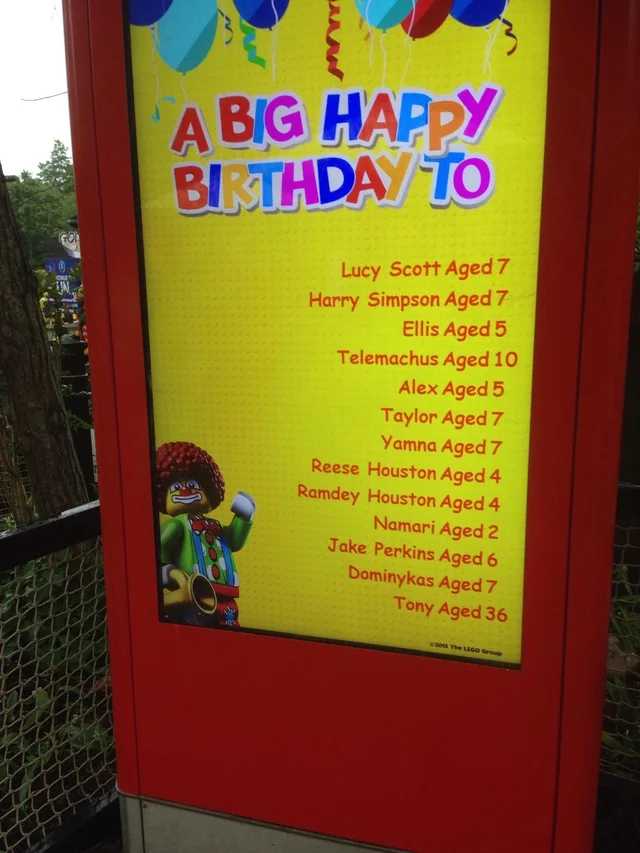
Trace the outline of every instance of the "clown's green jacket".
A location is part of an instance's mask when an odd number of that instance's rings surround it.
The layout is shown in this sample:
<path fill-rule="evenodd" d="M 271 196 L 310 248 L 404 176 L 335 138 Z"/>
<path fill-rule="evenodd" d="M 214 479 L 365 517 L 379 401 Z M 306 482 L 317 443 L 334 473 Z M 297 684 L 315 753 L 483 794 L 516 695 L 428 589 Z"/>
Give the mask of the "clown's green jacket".
<path fill-rule="evenodd" d="M 195 516 L 184 513 L 164 521 L 161 526 L 160 541 L 160 556 L 163 569 L 163 584 L 167 583 L 166 568 L 173 566 L 182 570 L 189 575 L 199 572 L 215 583 L 238 587 L 238 581 L 234 559 L 231 552 L 240 550 L 246 542 L 252 526 L 252 522 L 235 515 L 228 526 L 222 528 L 216 520 L 201 515 Z M 204 529 L 197 533 L 197 528 L 204 525 Z"/>

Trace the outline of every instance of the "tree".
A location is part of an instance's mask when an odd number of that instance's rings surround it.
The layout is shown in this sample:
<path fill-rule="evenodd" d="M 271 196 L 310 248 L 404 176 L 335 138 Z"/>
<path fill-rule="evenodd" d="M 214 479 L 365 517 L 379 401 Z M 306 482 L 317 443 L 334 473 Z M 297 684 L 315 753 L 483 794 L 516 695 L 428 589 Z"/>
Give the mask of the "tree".
<path fill-rule="evenodd" d="M 73 169 L 64 144 L 56 139 L 49 160 L 39 164 L 38 173 L 35 178 L 27 171 L 21 173 L 20 180 L 9 185 L 9 193 L 13 209 L 23 235 L 29 263 L 34 268 L 42 264 L 46 256 L 50 254 L 60 232 L 68 230 L 68 221 L 76 212 Z"/>
<path fill-rule="evenodd" d="M 74 194 L 75 189 L 73 167 L 66 148 L 64 144 L 59 140 L 55 140 L 53 146 L 49 160 L 38 164 L 38 179 L 48 186 L 56 189 L 63 194 Z"/>
<path fill-rule="evenodd" d="M 41 517 L 55 516 L 65 509 L 87 501 L 87 492 L 75 451 L 56 373 L 53 365 L 38 296 L 38 284 L 22 240 L 0 163 L 0 300 L 2 307 L 0 314 L 0 370 L 6 383 L 9 401 L 9 414 L 14 432 L 18 439 L 31 484 L 34 506 Z"/>

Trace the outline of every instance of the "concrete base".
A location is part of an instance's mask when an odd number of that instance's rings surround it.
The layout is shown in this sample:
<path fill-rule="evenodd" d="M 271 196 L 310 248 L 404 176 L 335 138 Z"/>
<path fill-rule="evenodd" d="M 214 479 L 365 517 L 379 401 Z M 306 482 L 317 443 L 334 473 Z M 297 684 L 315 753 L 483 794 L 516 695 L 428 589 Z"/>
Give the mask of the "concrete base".
<path fill-rule="evenodd" d="M 275 826 L 241 820 L 222 815 L 195 810 L 150 800 L 121 796 L 120 802 L 125 853 L 357 853 L 361 851 L 384 851 L 388 853 L 405 853 L 409 852 L 356 844 L 338 839 L 304 833 Z"/>

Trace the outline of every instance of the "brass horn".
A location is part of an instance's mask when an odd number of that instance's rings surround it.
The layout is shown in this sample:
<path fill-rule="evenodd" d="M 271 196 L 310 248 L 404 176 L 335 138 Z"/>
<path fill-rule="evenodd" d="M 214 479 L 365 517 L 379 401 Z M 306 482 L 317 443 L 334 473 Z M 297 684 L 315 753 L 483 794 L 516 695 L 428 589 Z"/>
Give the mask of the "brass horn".
<path fill-rule="evenodd" d="M 199 611 L 207 615 L 212 615 L 216 610 L 218 602 L 216 593 L 212 583 L 205 577 L 200 574 L 195 574 L 190 577 L 190 596 Z"/>

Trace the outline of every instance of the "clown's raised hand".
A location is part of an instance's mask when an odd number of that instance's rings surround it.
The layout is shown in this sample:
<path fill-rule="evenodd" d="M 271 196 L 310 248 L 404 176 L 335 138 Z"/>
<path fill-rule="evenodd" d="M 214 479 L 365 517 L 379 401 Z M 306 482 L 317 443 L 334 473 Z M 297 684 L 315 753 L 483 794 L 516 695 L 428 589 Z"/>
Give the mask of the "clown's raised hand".
<path fill-rule="evenodd" d="M 247 521 L 252 521 L 254 516 L 256 507 L 254 499 L 247 493 L 240 491 L 234 497 L 231 507 L 231 510 L 234 514 Z"/>

